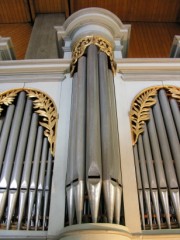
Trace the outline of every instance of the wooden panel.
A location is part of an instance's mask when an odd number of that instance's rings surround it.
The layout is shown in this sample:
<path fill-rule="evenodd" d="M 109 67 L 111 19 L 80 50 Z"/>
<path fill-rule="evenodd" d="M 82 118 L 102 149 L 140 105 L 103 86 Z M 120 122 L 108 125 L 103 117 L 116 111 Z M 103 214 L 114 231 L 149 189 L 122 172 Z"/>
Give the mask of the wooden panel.
<path fill-rule="evenodd" d="M 152 0 L 150 1 L 144 0 L 93 0 L 70 0 L 71 6 L 71 13 L 72 13 L 80 9 L 88 7 L 99 7 L 107 9 L 111 11 L 117 15 L 122 21 L 140 21 L 161 22 L 174 22 L 178 20 L 178 16 L 180 8 L 180 1 L 178 0 Z"/>
<path fill-rule="evenodd" d="M 36 14 L 37 13 L 54 13 L 65 12 L 65 0 L 34 0 L 34 5 Z"/>
<path fill-rule="evenodd" d="M 16 56 L 16 59 L 24 59 L 25 53 L 27 48 L 31 33 L 32 29 L 32 26 L 29 24 L 0 24 L 0 36 L 5 37 L 11 37 L 13 44 Z"/>
<path fill-rule="evenodd" d="M 28 4 L 28 0 L 0 0 L 0 23 L 15 23 L 26 22 L 30 22 L 30 16 Z"/>
<path fill-rule="evenodd" d="M 169 57 L 170 53 L 171 46 L 173 41 L 174 35 L 180 35 L 180 29 L 179 24 L 173 23 L 132 23 L 131 26 L 131 33 L 130 42 L 129 46 L 128 57 L 133 58 L 165 58 Z"/>

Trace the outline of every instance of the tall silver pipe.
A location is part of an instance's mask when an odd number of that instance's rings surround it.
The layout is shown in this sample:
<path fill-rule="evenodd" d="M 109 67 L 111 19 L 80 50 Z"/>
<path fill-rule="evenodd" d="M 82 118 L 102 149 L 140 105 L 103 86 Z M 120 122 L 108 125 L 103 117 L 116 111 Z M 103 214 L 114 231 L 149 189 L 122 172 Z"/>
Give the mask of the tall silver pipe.
<path fill-rule="evenodd" d="M 38 125 L 38 115 L 37 113 L 33 113 L 32 116 L 29 134 L 26 151 L 24 163 L 24 167 L 23 168 L 21 181 L 20 188 L 19 202 L 18 221 L 18 229 L 20 229 L 25 207 L 27 196 L 29 185 L 31 169 L 34 154 L 34 150 L 36 142 L 36 136 Z"/>
<path fill-rule="evenodd" d="M 1 170 L 1 169 L 5 153 L 6 149 L 6 147 L 8 140 L 10 130 L 13 117 L 15 106 L 13 105 L 9 105 L 11 106 L 8 106 L 7 112 L 5 117 L 3 126 L 0 139 L 0 153 L 1 151 L 0 158 L 0 172 Z"/>
<path fill-rule="evenodd" d="M 156 178 L 153 163 L 153 159 L 150 144 L 147 128 L 146 124 L 145 123 L 144 130 L 144 134 L 142 135 L 143 141 L 144 150 L 145 154 L 146 161 L 148 174 L 149 180 L 150 189 L 153 203 L 155 211 L 157 221 L 159 229 L 161 228 L 160 216 L 160 212 L 159 203 L 158 194 Z"/>
<path fill-rule="evenodd" d="M 21 174 L 23 163 L 26 147 L 27 140 L 28 136 L 30 123 L 32 111 L 32 102 L 31 100 L 27 100 L 25 107 L 25 110 L 22 122 L 19 138 L 15 156 L 13 168 L 11 176 L 10 184 L 9 189 L 8 205 L 7 224 L 7 229 L 9 229 L 12 217 L 15 207 L 17 198 L 17 194 L 19 187 Z"/>
<path fill-rule="evenodd" d="M 27 230 L 29 230 L 33 207 L 35 199 L 36 192 L 37 186 L 38 175 L 39 171 L 41 155 L 42 146 L 43 138 L 43 127 L 39 125 L 38 130 L 36 142 L 36 145 L 34 154 L 33 165 L 32 170 L 30 183 L 29 188 L 29 195 L 28 208 L 27 225 Z"/>
<path fill-rule="evenodd" d="M 25 104 L 25 100 L 26 96 L 25 92 L 21 92 L 18 97 L 17 103 L 11 128 L 9 137 L 3 166 L 1 174 L 0 183 L 0 189 L 4 189 L 3 190 L 0 194 L 0 220 L 2 216 L 4 210 L 7 194 L 11 173 L 13 163 L 19 134 L 21 123 L 23 115 L 24 108 Z"/>
<path fill-rule="evenodd" d="M 165 215 L 168 228 L 171 228 L 169 211 L 169 207 L 168 192 L 166 181 L 163 164 L 159 143 L 155 125 L 154 118 L 152 111 L 152 109 L 150 109 L 150 119 L 147 125 L 149 136 L 149 138 L 152 150 L 153 160 L 154 158 L 156 176 L 158 185 L 159 193 L 161 200 L 163 208 Z"/>
<path fill-rule="evenodd" d="M 50 189 L 51 180 L 52 172 L 52 162 L 53 160 L 52 155 L 50 150 L 49 148 L 48 156 L 48 160 L 46 176 L 45 180 L 44 191 L 45 191 L 44 196 L 44 200 L 43 217 L 43 230 L 45 230 L 45 228 L 47 225 L 46 221 L 47 215 L 48 205 L 49 201 Z"/>
<path fill-rule="evenodd" d="M 89 198 L 92 217 L 92 222 L 97 222 L 98 213 L 101 190 L 102 181 L 101 158 L 101 150 L 100 127 L 100 121 L 99 98 L 99 92 L 98 69 L 98 64 L 97 47 L 94 45 L 89 45 L 87 52 L 88 57 L 87 58 L 87 115 L 86 138 L 86 179 L 87 187 Z"/>
<path fill-rule="evenodd" d="M 137 144 L 135 144 L 133 148 L 134 156 L 135 163 L 136 175 L 137 184 L 138 192 L 139 201 L 141 214 L 142 224 L 143 229 L 145 229 L 145 225 L 144 210 L 144 202 L 143 198 L 142 183 L 140 170 L 139 159 L 137 147 Z"/>
<path fill-rule="evenodd" d="M 115 94 L 114 83 L 114 79 L 113 74 L 111 70 L 109 70 L 109 87 L 110 97 L 111 115 L 112 125 L 113 139 L 113 144 L 114 158 L 116 163 L 116 167 L 114 167 L 114 173 L 115 179 L 117 179 L 118 184 L 121 185 L 122 185 L 121 165 L 120 162 L 120 151 L 119 138 L 118 123 L 117 118 L 116 103 Z"/>
<path fill-rule="evenodd" d="M 103 52 L 99 52 L 99 68 L 100 90 L 100 101 L 101 123 L 101 138 L 103 139 L 101 143 L 102 151 L 103 176 L 103 181 L 104 193 L 108 218 L 108 222 L 112 223 L 114 218 L 115 200 L 116 202 L 117 210 L 116 215 L 119 215 L 120 211 L 120 202 L 121 196 L 116 196 L 122 193 L 118 191 L 120 182 L 121 181 L 120 166 L 119 144 L 118 137 L 117 121 L 116 117 L 115 98 L 113 86 L 113 80 L 109 73 L 108 66 L 108 62 L 107 55 Z M 115 220 L 119 222 L 120 216 Z"/>
<path fill-rule="evenodd" d="M 108 67 L 107 56 L 105 53 L 101 52 L 99 54 L 99 70 L 100 92 L 100 97 L 101 129 L 101 137 L 102 141 L 101 142 L 102 164 L 103 167 L 102 172 L 102 176 L 104 192 L 104 196 L 106 205 L 108 221 L 110 223 L 114 222 L 113 221 L 114 214 L 115 198 L 115 189 L 117 184 L 116 183 L 113 179 L 117 176 L 114 175 L 114 168 L 116 168 L 115 163 L 113 147 L 113 138 L 111 114 L 111 104 L 110 100 L 109 81 Z"/>
<path fill-rule="evenodd" d="M 162 109 L 162 114 L 164 118 L 164 122 L 165 124 L 168 137 L 169 141 L 168 141 L 169 143 L 173 158 L 175 162 L 176 169 L 176 173 L 179 184 L 180 186 L 180 145 L 176 129 L 173 118 L 169 103 L 168 99 L 167 98 L 166 93 L 164 89 L 163 89 L 159 91 L 159 97 L 160 105 Z"/>
<path fill-rule="evenodd" d="M 77 95 L 78 93 L 77 101 L 76 130 L 76 141 L 75 139 L 76 145 L 74 171 L 74 180 L 77 179 L 77 182 L 74 182 L 74 194 L 76 213 L 77 222 L 79 225 L 82 221 L 83 206 L 85 181 L 85 146 L 86 148 L 85 139 L 85 134 L 86 106 L 86 59 L 85 57 L 81 57 L 78 61 L 78 84 Z"/>
<path fill-rule="evenodd" d="M 67 197 L 68 216 L 69 220 L 69 225 L 71 225 L 73 224 L 74 214 L 74 199 L 73 188 L 74 173 L 76 150 L 76 140 L 77 142 L 76 136 L 77 128 L 76 130 L 77 112 L 77 107 L 78 87 L 78 82 L 77 73 L 75 73 L 74 76 L 72 83 L 72 91 L 71 110 L 71 115 L 70 119 L 71 121 L 69 137 L 68 159 L 67 164 L 66 187 Z"/>
<path fill-rule="evenodd" d="M 150 224 L 151 230 L 152 228 L 152 214 L 151 210 L 150 193 L 150 189 L 148 177 L 146 165 L 145 158 L 144 150 L 143 146 L 142 137 L 141 134 L 138 139 L 138 151 L 139 155 L 140 165 L 142 180 L 143 187 L 145 199 L 148 212 L 148 216 Z"/>
<path fill-rule="evenodd" d="M 171 162 L 173 166 L 173 162 L 172 159 L 174 159 L 176 168 L 176 174 L 178 181 L 179 185 L 180 183 L 180 145 L 177 132 L 176 129 L 172 113 L 170 107 L 169 102 L 164 89 L 163 89 L 159 91 L 159 100 L 162 111 L 163 118 L 166 129 L 168 139 L 167 140 L 167 145 L 164 147 L 169 146 L 170 146 L 169 153 L 170 153 L 167 157 L 169 160 L 171 156 Z M 179 191 L 177 186 L 176 188 L 170 189 L 170 194 L 174 207 L 176 214 L 177 219 L 180 226 L 180 210 Z M 172 157 L 170 154 L 172 153 Z M 167 152 L 164 153 L 167 154 Z"/>
<path fill-rule="evenodd" d="M 153 108 L 153 113 L 157 130 L 158 138 L 160 143 L 160 147 L 163 159 L 164 165 L 167 181 L 169 188 L 178 188 L 178 185 L 176 176 L 173 164 L 172 157 L 168 141 L 168 139 L 165 127 L 161 110 L 158 98 L 156 98 L 156 102 L 157 101 Z"/>
<path fill-rule="evenodd" d="M 176 127 L 179 139 L 180 139 L 180 112 L 177 101 L 175 99 L 171 98 L 170 100 L 170 104 L 172 111 Z"/>
<path fill-rule="evenodd" d="M 163 163 L 162 159 L 161 154 L 159 143 L 156 129 L 154 119 L 151 108 L 150 111 L 150 119 L 147 125 L 149 136 L 149 138 L 152 150 L 153 160 L 154 158 L 155 167 L 156 177 L 159 189 L 160 188 L 167 188 L 166 180 L 164 170 Z"/>
<path fill-rule="evenodd" d="M 110 95 L 111 111 L 112 129 L 113 137 L 112 139 L 113 143 L 114 161 L 115 159 L 114 172 L 114 179 L 116 179 L 117 183 L 116 187 L 115 200 L 115 207 L 114 211 L 115 211 L 114 215 L 116 224 L 120 224 L 121 203 L 122 201 L 122 178 L 121 173 L 120 154 L 119 136 L 118 125 L 117 117 L 116 104 L 115 94 L 114 83 L 114 79 L 113 74 L 111 70 L 109 70 L 109 89 Z"/>
<path fill-rule="evenodd" d="M 45 170 L 47 157 L 48 151 L 48 139 L 45 137 L 43 141 L 43 144 L 41 157 L 41 161 L 39 173 L 39 177 L 38 181 L 37 190 L 36 207 L 36 213 L 35 230 L 39 229 L 38 228 L 38 224 L 40 215 L 40 212 L 42 204 L 42 195 L 44 186 L 45 174 Z"/>

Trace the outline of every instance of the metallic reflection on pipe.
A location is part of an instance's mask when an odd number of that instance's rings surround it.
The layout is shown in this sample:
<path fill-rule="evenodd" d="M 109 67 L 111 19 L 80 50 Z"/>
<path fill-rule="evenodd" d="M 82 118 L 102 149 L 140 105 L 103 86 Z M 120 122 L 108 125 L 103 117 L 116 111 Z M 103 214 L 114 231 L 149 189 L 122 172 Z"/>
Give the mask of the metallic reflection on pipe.
<path fill-rule="evenodd" d="M 35 230 L 39 229 L 38 228 L 39 221 L 40 219 L 40 215 L 42 203 L 42 196 L 44 187 L 45 171 L 47 157 L 48 151 L 48 139 L 46 138 L 44 138 L 43 143 L 41 157 L 41 161 L 39 173 L 39 177 L 37 187 L 36 205 L 36 213 L 35 226 Z"/>
<path fill-rule="evenodd" d="M 84 199 L 85 177 L 85 125 L 86 107 L 85 109 L 86 101 L 86 59 L 85 57 L 81 57 L 78 62 L 78 70 L 77 74 L 78 80 L 77 85 L 78 83 L 77 95 L 78 93 L 77 102 L 77 106 L 76 110 L 77 114 L 76 119 L 76 138 L 75 140 L 76 146 L 75 152 L 73 181 L 77 179 L 77 181 L 73 183 L 74 189 L 74 195 L 76 214 L 77 223 L 79 224 L 82 223 L 83 203 Z"/>
<path fill-rule="evenodd" d="M 159 211 L 160 212 L 159 206 L 159 202 L 157 186 L 156 180 L 153 163 L 153 159 L 151 150 L 149 138 L 146 124 L 145 123 L 144 130 L 143 139 L 144 149 L 146 161 L 148 174 L 149 180 L 149 182 L 151 194 L 152 199 L 155 212 L 158 226 L 159 230 L 161 228 L 160 217 Z"/>
<path fill-rule="evenodd" d="M 151 145 L 152 149 L 152 154 L 154 159 L 156 176 L 159 190 L 159 193 L 163 208 L 165 215 L 166 221 L 169 229 L 170 227 L 170 221 L 169 208 L 168 191 L 166 181 L 163 164 L 159 143 L 155 125 L 154 118 L 152 111 L 151 109 L 150 112 L 150 120 L 148 124 L 148 131 Z"/>
<path fill-rule="evenodd" d="M 0 196 L 0 219 L 1 219 L 3 214 L 7 196 L 8 192 L 9 183 L 10 183 L 11 172 L 17 144 L 18 140 L 19 133 L 25 104 L 25 96 L 26 98 L 25 92 L 21 92 L 18 97 L 17 104 L 14 115 L 11 128 L 5 155 L 4 160 L 4 162 L 1 174 L 0 183 L 0 191 L 1 189 Z"/>
<path fill-rule="evenodd" d="M 150 227 L 152 230 L 152 217 L 151 210 L 150 193 L 149 182 L 147 172 L 145 160 L 144 150 L 143 145 L 142 138 L 141 134 L 138 139 L 138 149 L 139 155 L 140 165 L 142 180 L 144 194 L 146 206 L 147 206 L 149 222 L 150 222 Z"/>
<path fill-rule="evenodd" d="M 97 47 L 94 45 L 90 45 L 87 51 L 87 90 L 88 88 L 87 95 L 87 115 L 86 138 L 86 180 L 89 199 L 91 211 L 92 219 L 93 222 L 97 222 L 101 190 L 102 181 L 101 162 L 101 151 L 100 128 L 100 121 L 99 98 L 99 87 L 98 74 L 98 70 L 97 65 L 98 67 Z"/>
<path fill-rule="evenodd" d="M 26 152 L 22 174 L 21 182 L 20 187 L 19 204 L 18 221 L 17 228 L 20 229 L 22 221 L 24 214 L 25 206 L 28 193 L 30 177 L 32 161 L 33 161 L 34 151 L 35 146 L 36 142 L 36 136 L 38 125 L 38 115 L 35 113 L 34 112 L 32 116 L 30 128 L 28 141 L 27 145 Z"/>
<path fill-rule="evenodd" d="M 121 195 L 121 191 L 119 191 L 119 184 L 121 183 L 120 164 L 119 148 L 117 130 L 117 126 L 115 106 L 114 97 L 115 99 L 112 83 L 113 85 L 113 80 L 110 76 L 108 68 L 108 62 L 107 55 L 101 51 L 99 54 L 99 68 L 100 90 L 100 102 L 101 124 L 101 133 L 102 159 L 103 172 L 102 179 L 103 177 L 104 196 L 106 205 L 108 220 L 109 223 L 112 223 L 114 218 L 114 211 L 116 205 L 116 222 L 119 223 L 120 219 L 120 213 Z"/>
<path fill-rule="evenodd" d="M 8 105 L 7 111 L 4 122 L 2 129 L 0 140 L 0 153 L 1 151 L 0 158 L 0 172 L 1 170 L 1 169 L 5 153 L 6 147 L 8 140 L 10 130 L 13 117 L 15 107 L 14 105 L 10 105 L 9 107 Z"/>
<path fill-rule="evenodd" d="M 43 137 L 43 127 L 39 126 L 38 129 L 36 144 L 35 149 L 33 162 L 33 166 L 32 170 L 30 183 L 29 190 L 28 207 L 28 211 L 27 209 L 28 214 L 27 219 L 27 230 L 29 230 L 31 225 L 31 221 L 33 214 L 33 207 L 34 205 L 36 192 L 37 186 L 38 175 L 40 162 L 41 156 L 42 143 Z M 34 226 L 34 223 L 33 224 Z"/>
<path fill-rule="evenodd" d="M 51 150 L 49 148 L 48 159 L 47 170 L 45 179 L 44 194 L 44 200 L 43 217 L 43 230 L 45 230 L 45 228 L 47 225 L 47 215 L 48 207 L 50 192 L 50 188 L 52 172 L 52 162 L 53 158 L 52 160 Z"/>
<path fill-rule="evenodd" d="M 72 92 L 71 111 L 71 119 L 70 117 L 71 123 L 70 127 L 69 142 L 68 156 L 67 169 L 66 183 L 67 201 L 68 213 L 69 225 L 71 225 L 73 224 L 74 214 L 75 209 L 73 208 L 76 206 L 74 206 L 73 181 L 73 174 L 74 164 L 75 158 L 74 158 L 76 150 L 76 116 L 77 110 L 76 112 L 77 106 L 77 97 L 78 81 L 77 74 L 75 74 L 73 79 L 72 86 Z"/>
<path fill-rule="evenodd" d="M 13 170 L 11 175 L 11 179 L 9 189 L 8 205 L 7 224 L 7 229 L 9 229 L 11 221 L 15 208 L 18 192 L 20 181 L 21 173 L 23 165 L 24 156 L 25 154 L 26 146 L 29 130 L 30 123 L 32 111 L 32 102 L 31 100 L 27 100 L 25 107 L 25 110 L 22 122 L 19 139 L 17 147 L 14 161 Z"/>
<path fill-rule="evenodd" d="M 176 100 L 172 98 L 170 100 L 170 104 L 172 111 L 176 127 L 179 139 L 180 141 L 180 111 Z"/>
<path fill-rule="evenodd" d="M 137 147 L 137 144 L 135 144 L 134 148 L 133 146 L 134 156 L 135 163 L 136 175 L 137 184 L 138 192 L 139 202 L 140 206 L 141 216 L 142 224 L 142 228 L 145 229 L 145 225 L 144 212 L 144 200 L 143 198 L 142 183 L 140 170 L 139 159 Z"/>

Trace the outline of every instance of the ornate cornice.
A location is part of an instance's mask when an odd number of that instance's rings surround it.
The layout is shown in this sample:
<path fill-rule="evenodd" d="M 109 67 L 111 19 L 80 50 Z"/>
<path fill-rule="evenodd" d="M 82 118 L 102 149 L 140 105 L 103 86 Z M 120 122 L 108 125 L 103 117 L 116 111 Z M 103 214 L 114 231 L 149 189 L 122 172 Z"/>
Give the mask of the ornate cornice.
<path fill-rule="evenodd" d="M 78 42 L 74 44 L 72 52 L 72 58 L 70 70 L 71 74 L 71 76 L 74 72 L 75 66 L 78 60 L 84 53 L 86 49 L 89 45 L 93 44 L 99 47 L 100 51 L 102 51 L 106 53 L 109 58 L 111 66 L 111 68 L 114 74 L 115 74 L 116 70 L 116 64 L 114 60 L 113 53 L 113 49 L 110 42 L 103 38 L 99 36 L 88 36 L 79 40 Z"/>
<path fill-rule="evenodd" d="M 8 106 L 14 102 L 15 98 L 19 92 L 24 91 L 26 92 L 28 97 L 32 99 L 33 103 L 34 112 L 36 112 L 40 117 L 39 124 L 44 127 L 44 134 L 48 139 L 49 142 L 52 155 L 54 156 L 55 151 L 55 147 L 56 129 L 58 116 L 57 112 L 56 107 L 52 99 L 45 93 L 36 89 L 24 88 L 21 88 L 17 89 L 12 89 L 7 91 L 0 94 L 0 116 L 2 112 L 4 105 Z"/>
<path fill-rule="evenodd" d="M 144 123 L 150 119 L 150 108 L 154 105 L 156 104 L 155 96 L 157 95 L 157 91 L 161 89 L 165 89 L 169 97 L 174 98 L 176 99 L 180 107 L 180 87 L 170 86 L 166 85 L 168 86 L 155 86 L 147 88 L 141 91 L 134 99 L 131 106 L 130 115 L 132 138 L 133 145 L 137 142 L 139 135 L 143 133 L 144 131 Z"/>

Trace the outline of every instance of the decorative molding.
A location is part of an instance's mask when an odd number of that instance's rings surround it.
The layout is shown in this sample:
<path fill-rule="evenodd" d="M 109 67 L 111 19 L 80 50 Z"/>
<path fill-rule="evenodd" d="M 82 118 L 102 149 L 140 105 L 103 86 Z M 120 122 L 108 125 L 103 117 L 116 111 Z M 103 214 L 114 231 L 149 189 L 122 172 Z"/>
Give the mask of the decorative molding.
<path fill-rule="evenodd" d="M 66 59 L 52 59 L 48 60 L 42 59 L 44 60 L 28 60 L 4 61 L 0 62 L 0 82 L 6 82 L 4 83 L 11 82 L 32 82 L 57 81 L 61 81 L 65 79 L 65 74 L 70 72 L 70 65 L 71 61 Z"/>
<path fill-rule="evenodd" d="M 72 76 L 73 72 L 74 74 L 75 66 L 78 60 L 84 53 L 86 49 L 89 45 L 93 44 L 99 47 L 100 51 L 102 51 L 106 53 L 106 54 L 109 58 L 111 66 L 111 68 L 114 74 L 115 74 L 116 70 L 116 64 L 114 60 L 113 53 L 113 49 L 111 43 L 105 39 L 99 36 L 88 36 L 86 37 L 81 39 L 76 43 L 74 44 L 72 54 L 72 60 L 70 70 Z"/>
<path fill-rule="evenodd" d="M 134 146 L 138 139 L 139 135 L 143 133 L 144 131 L 144 123 L 150 119 L 150 108 L 154 105 L 156 104 L 155 96 L 157 95 L 157 91 L 161 89 L 165 89 L 167 93 L 170 97 L 175 98 L 179 104 L 180 106 L 180 87 L 170 86 L 155 86 L 144 89 L 140 92 L 134 99 L 131 106 L 130 115 L 131 128 L 132 136 L 132 143 Z"/>
<path fill-rule="evenodd" d="M 128 24 L 123 24 L 117 16 L 111 12 L 105 9 L 100 8 L 96 8 L 86 8 L 78 11 L 74 13 L 66 20 L 62 26 L 56 26 L 58 40 L 59 44 L 60 52 L 62 52 L 64 58 L 70 58 L 72 49 L 71 48 L 78 39 L 83 38 L 87 36 L 100 36 L 105 39 L 109 41 L 113 47 L 114 55 L 115 59 L 120 59 L 127 56 L 128 45 L 130 37 L 131 26 Z"/>
<path fill-rule="evenodd" d="M 55 147 L 56 131 L 58 115 L 54 101 L 45 93 L 36 89 L 25 88 L 21 88 L 17 89 L 12 89 L 7 91 L 0 94 L 0 116 L 3 110 L 3 105 L 7 105 L 6 106 L 10 105 L 14 102 L 15 98 L 19 92 L 24 91 L 26 92 L 28 97 L 32 99 L 33 103 L 33 107 L 36 113 L 41 117 L 39 121 L 39 124 L 45 128 L 44 133 L 44 134 L 48 139 L 49 142 L 52 155 L 54 156 L 55 152 Z"/>

